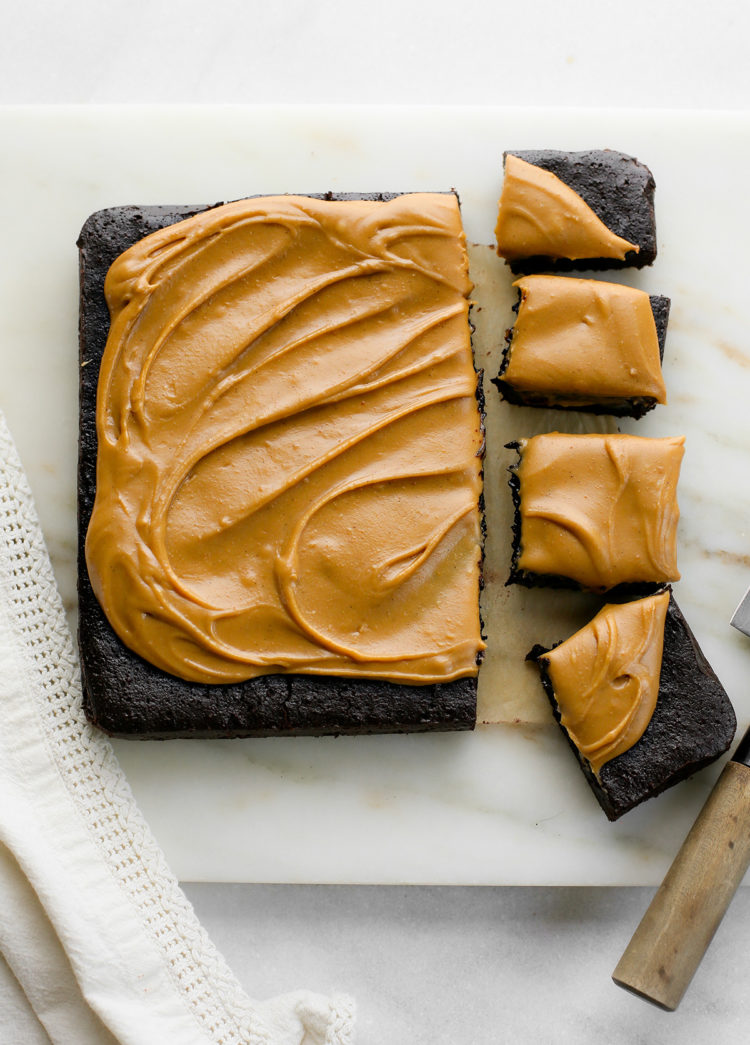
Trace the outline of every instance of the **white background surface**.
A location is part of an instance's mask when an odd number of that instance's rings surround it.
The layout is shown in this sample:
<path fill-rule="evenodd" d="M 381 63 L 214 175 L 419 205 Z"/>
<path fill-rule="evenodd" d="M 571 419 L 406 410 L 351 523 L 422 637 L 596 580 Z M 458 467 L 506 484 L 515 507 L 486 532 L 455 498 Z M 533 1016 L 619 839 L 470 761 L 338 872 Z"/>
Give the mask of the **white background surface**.
<path fill-rule="evenodd" d="M 711 108 L 750 108 L 750 80 L 747 69 L 750 6 L 740 2 L 693 6 L 688 0 L 629 4 L 546 0 L 524 5 L 493 2 L 456 3 L 196 3 L 134 2 L 125 7 L 73 0 L 65 4 L 10 4 L 5 0 L 0 48 L 0 102 L 349 102 Z M 500 1042 L 693 1043 L 746 1041 L 745 1018 L 750 1002 L 750 890 L 740 892 L 678 1014 L 664 1014 L 612 987 L 608 977 L 647 903 L 650 889 L 429 889 L 263 886 L 190 886 L 187 893 L 250 992 L 259 997 L 300 986 L 352 991 L 360 1007 L 360 1045 L 467 1045 Z M 738 598 L 750 580 L 738 574 Z"/>

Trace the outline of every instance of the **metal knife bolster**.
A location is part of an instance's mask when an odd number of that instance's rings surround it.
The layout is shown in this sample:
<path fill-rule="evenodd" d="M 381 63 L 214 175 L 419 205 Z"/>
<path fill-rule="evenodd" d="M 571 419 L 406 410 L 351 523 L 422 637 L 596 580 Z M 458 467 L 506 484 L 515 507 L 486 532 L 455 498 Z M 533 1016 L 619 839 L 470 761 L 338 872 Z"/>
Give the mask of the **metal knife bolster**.
<path fill-rule="evenodd" d="M 731 761 L 740 763 L 750 768 L 750 728 L 749 728 L 738 745 L 736 750 L 731 757 Z"/>

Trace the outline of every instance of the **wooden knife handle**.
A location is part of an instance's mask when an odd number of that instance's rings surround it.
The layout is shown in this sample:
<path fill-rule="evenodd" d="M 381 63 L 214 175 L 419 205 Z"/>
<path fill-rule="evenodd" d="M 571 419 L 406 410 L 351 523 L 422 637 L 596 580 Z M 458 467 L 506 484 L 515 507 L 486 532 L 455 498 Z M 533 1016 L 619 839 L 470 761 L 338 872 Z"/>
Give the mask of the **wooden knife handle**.
<path fill-rule="evenodd" d="M 613 982 L 668 1010 L 676 1009 L 750 863 L 750 766 L 729 760 L 613 973 Z"/>

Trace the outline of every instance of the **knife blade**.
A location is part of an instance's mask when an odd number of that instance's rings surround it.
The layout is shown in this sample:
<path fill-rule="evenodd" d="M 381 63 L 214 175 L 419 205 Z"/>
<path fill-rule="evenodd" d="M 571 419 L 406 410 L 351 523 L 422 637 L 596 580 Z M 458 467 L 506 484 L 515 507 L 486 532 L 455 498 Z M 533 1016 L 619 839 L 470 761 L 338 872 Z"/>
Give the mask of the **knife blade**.
<path fill-rule="evenodd" d="M 750 864 L 750 733 L 748 729 L 715 785 L 612 975 L 614 983 L 671 1012 L 677 1008 Z M 731 625 L 750 637 L 750 592 L 749 588 L 731 619 Z"/>
<path fill-rule="evenodd" d="M 747 591 L 737 607 L 730 621 L 731 625 L 750 637 L 750 587 Z"/>

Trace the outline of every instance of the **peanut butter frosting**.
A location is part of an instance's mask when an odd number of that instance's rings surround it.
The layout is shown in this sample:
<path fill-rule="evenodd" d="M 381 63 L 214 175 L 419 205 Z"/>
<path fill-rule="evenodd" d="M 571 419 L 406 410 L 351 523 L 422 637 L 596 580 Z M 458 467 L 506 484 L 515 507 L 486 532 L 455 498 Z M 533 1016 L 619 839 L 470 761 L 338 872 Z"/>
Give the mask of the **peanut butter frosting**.
<path fill-rule="evenodd" d="M 410 194 L 386 202 L 321 200 L 291 196 L 252 199 L 213 208 L 148 236 L 115 260 L 104 285 L 112 322 L 99 377 L 97 408 L 97 497 L 85 543 L 91 584 L 113 628 L 127 646 L 164 671 L 198 683 L 229 683 L 273 672 L 375 677 L 427 684 L 476 674 L 481 640 L 478 604 L 482 431 L 470 343 L 468 263 L 457 200 L 452 194 Z"/>
<path fill-rule="evenodd" d="M 649 296 L 644 291 L 618 284 L 594 280 L 546 275 L 530 275 L 514 282 L 521 296 L 517 320 L 514 326 L 503 380 L 522 391 L 544 394 L 561 406 L 578 405 L 609 399 L 648 397 L 659 403 L 666 403 L 666 391 L 662 375 L 658 337 Z"/>
<path fill-rule="evenodd" d="M 520 482 L 520 549 L 516 569 L 542 575 L 556 575 L 572 579 L 586 589 L 604 591 L 622 583 L 661 582 L 680 579 L 676 561 L 676 534 L 679 515 L 676 493 L 685 437 L 651 438 L 622 434 L 562 434 L 556 432 L 535 436 L 518 444 L 521 457 L 516 471 Z"/>
<path fill-rule="evenodd" d="M 614 234 L 578 194 L 555 175 L 508 152 L 505 162 L 505 176 L 500 200 L 496 233 L 498 255 L 510 261 L 537 256 L 575 260 L 601 258 L 624 260 L 629 251 L 639 252 L 640 247 Z"/>
<path fill-rule="evenodd" d="M 540 658 L 545 663 L 563 726 L 597 777 L 604 764 L 633 747 L 645 731 L 652 717 L 658 699 L 666 617 L 670 597 L 667 591 L 651 597 L 621 605 L 608 604 L 584 628 Z"/>

